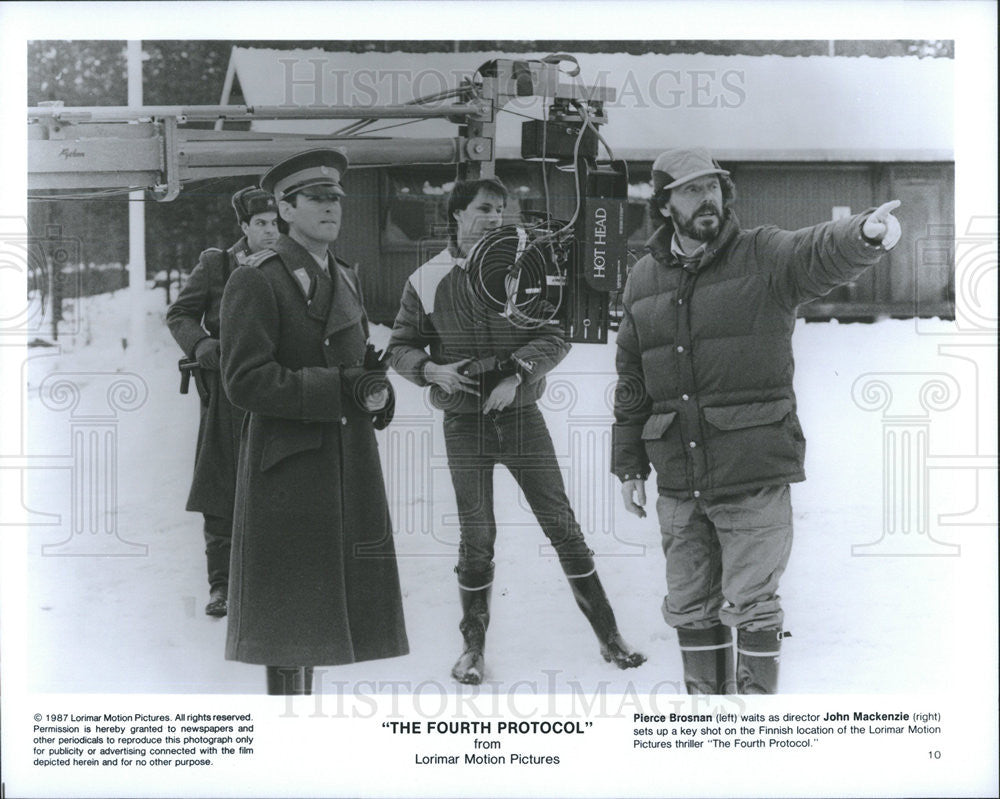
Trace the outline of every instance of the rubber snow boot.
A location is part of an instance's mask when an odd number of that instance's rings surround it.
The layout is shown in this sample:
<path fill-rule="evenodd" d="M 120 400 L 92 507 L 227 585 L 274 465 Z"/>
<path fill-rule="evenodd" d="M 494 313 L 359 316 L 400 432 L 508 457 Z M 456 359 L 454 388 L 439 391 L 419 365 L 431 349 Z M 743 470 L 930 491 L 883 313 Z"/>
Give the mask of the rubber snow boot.
<path fill-rule="evenodd" d="M 624 640 L 619 632 L 613 611 L 595 569 L 588 574 L 577 577 L 567 575 L 576 602 L 592 627 L 599 641 L 601 656 L 608 662 L 612 662 L 620 669 L 634 668 L 645 662 L 646 658 L 642 653 L 633 650 Z"/>
<path fill-rule="evenodd" d="M 706 629 L 677 628 L 677 634 L 682 656 L 685 686 L 688 694 L 719 695 L 736 693 L 732 632 L 728 626 L 717 625 Z"/>
<path fill-rule="evenodd" d="M 225 600 L 228 586 L 231 549 L 232 520 L 224 517 L 205 515 L 204 529 L 205 550 L 208 582 L 212 597 L 210 605 L 216 601 L 216 590 L 221 588 L 223 602 L 221 606 L 222 613 L 210 611 L 206 608 L 208 615 L 225 616 Z"/>
<path fill-rule="evenodd" d="M 205 608 L 205 613 L 210 616 L 220 618 L 226 616 L 228 611 L 227 594 L 228 596 L 228 589 L 225 585 L 211 588 L 209 601 Z"/>
<path fill-rule="evenodd" d="M 452 668 L 451 674 L 460 683 L 474 685 L 481 684 L 485 671 L 484 655 L 486 632 L 489 624 L 492 583 L 492 577 L 465 580 L 460 577 L 459 588 L 461 605 L 463 615 L 459 626 L 464 642 L 463 652 Z"/>
<path fill-rule="evenodd" d="M 777 687 L 781 641 L 792 634 L 776 628 L 754 631 L 739 629 L 737 635 L 737 650 L 738 654 L 737 673 L 738 693 L 743 694 L 777 694 Z"/>
<path fill-rule="evenodd" d="M 266 682 L 268 695 L 304 695 L 311 694 L 313 667 L 285 666 L 266 666 Z"/>

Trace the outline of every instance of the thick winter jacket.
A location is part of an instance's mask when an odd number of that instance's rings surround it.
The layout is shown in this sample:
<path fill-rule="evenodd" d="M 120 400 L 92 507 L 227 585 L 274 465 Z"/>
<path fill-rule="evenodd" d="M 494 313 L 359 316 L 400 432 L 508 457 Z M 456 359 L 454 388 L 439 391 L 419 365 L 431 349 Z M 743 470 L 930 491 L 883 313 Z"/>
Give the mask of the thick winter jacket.
<path fill-rule="evenodd" d="M 208 391 L 207 399 L 202 398 L 193 478 L 186 506 L 187 510 L 228 518 L 232 516 L 239 442 L 243 411 L 232 406 L 224 394 L 218 370 L 202 369 L 201 378 Z M 203 251 L 183 288 L 167 312 L 166 320 L 171 333 L 188 358 L 193 358 L 198 343 L 204 338 L 220 338 L 220 313 L 223 291 L 230 274 L 250 256 L 245 237 L 225 251 L 213 248 Z"/>
<path fill-rule="evenodd" d="M 234 518 L 226 658 L 245 662 L 276 665 L 334 665 L 399 655 L 408 652 L 391 526 L 375 433 L 376 417 L 355 402 L 350 370 L 363 362 L 368 329 L 354 273 L 337 263 L 330 277 L 320 271 L 311 255 L 291 238 L 281 235 L 272 252 L 256 253 L 254 263 L 235 270 L 227 284 L 222 305 L 222 376 L 231 401 L 248 412 L 242 432 Z"/>
<path fill-rule="evenodd" d="M 710 497 L 803 480 L 805 441 L 796 413 L 791 338 L 795 324 L 797 306 L 859 276 L 885 253 L 882 247 L 865 242 L 860 231 L 867 213 L 791 232 L 769 226 L 744 231 L 730 212 L 717 238 L 709 243 L 699 262 L 683 267 L 670 252 L 672 225 L 664 226 L 646 243 L 650 250 L 631 270 L 624 293 L 624 314 L 617 340 L 616 364 L 619 376 L 615 399 L 612 472 L 622 480 L 647 477 L 653 465 L 659 490 L 678 496 Z"/>
<path fill-rule="evenodd" d="M 522 378 L 510 408 L 520 407 L 536 402 L 545 390 L 545 375 L 567 355 L 569 347 L 561 330 L 554 323 L 539 329 L 521 329 L 497 312 L 476 301 L 470 289 L 464 263 L 446 249 L 414 271 L 406 283 L 388 349 L 388 360 L 391 366 L 403 376 L 420 386 L 428 386 L 421 370 L 428 359 L 440 365 L 467 359 L 514 358 Z M 481 403 L 488 397 L 459 392 L 447 396 L 435 386 L 430 394 L 436 407 L 459 413 L 481 413 Z"/>

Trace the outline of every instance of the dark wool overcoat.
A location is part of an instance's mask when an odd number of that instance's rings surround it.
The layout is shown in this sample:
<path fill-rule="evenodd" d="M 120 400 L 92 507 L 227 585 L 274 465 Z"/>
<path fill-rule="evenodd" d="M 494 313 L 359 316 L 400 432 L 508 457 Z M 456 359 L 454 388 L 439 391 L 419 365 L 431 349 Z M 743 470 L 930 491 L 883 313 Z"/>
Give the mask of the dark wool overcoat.
<path fill-rule="evenodd" d="M 232 406 L 222 388 L 219 371 L 201 369 L 200 379 L 208 392 L 208 399 L 202 398 L 193 477 L 185 510 L 231 519 L 235 489 L 239 442 L 243 411 Z M 224 288 L 229 276 L 249 255 L 244 237 L 226 251 L 213 248 L 203 251 L 183 288 L 167 312 L 166 321 L 172 335 L 188 358 L 193 358 L 196 345 L 205 338 L 219 338 L 221 302 Z"/>
<path fill-rule="evenodd" d="M 804 480 L 805 439 L 796 412 L 792 342 L 797 306 L 859 276 L 885 254 L 883 247 L 865 242 L 860 231 L 868 213 L 789 232 L 772 226 L 742 230 L 732 213 L 696 263 L 681 264 L 671 251 L 672 225 L 663 226 L 647 244 L 650 251 L 631 269 L 624 292 L 624 312 L 617 339 L 616 362 L 619 378 L 615 399 L 612 470 L 621 480 L 647 477 L 653 464 L 659 490 L 674 496 L 711 497 Z"/>
<path fill-rule="evenodd" d="M 226 658 L 245 662 L 274 665 L 334 665 L 407 654 L 408 650 L 392 533 L 374 427 L 387 421 L 364 410 L 354 401 L 345 369 L 363 363 L 368 328 L 354 272 L 332 259 L 332 278 L 321 272 L 312 256 L 292 239 L 282 235 L 272 251 L 255 254 L 252 264 L 236 269 L 227 284 L 222 305 L 222 376 L 231 401 L 248 412 L 242 430 L 234 518 Z"/>

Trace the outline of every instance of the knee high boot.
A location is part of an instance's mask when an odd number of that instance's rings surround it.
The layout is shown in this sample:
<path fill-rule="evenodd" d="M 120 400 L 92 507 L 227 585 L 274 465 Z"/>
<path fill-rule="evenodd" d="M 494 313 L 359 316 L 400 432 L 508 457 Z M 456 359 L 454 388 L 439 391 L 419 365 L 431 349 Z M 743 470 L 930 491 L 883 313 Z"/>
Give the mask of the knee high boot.
<path fill-rule="evenodd" d="M 739 629 L 737 635 L 737 649 L 738 653 L 737 676 L 738 690 L 740 694 L 777 694 L 777 687 L 781 641 L 791 634 L 776 628 L 754 631 Z"/>
<path fill-rule="evenodd" d="M 308 695 L 312 693 L 313 666 L 300 667 L 296 666 L 266 666 L 266 682 L 268 695 Z"/>
<path fill-rule="evenodd" d="M 492 575 L 482 575 L 476 578 L 459 578 L 459 587 L 462 615 L 459 627 L 463 637 L 464 645 L 463 652 L 452 668 L 451 674 L 459 683 L 475 685 L 482 683 L 485 671 L 484 656 L 486 633 L 489 624 L 492 583 Z"/>
<path fill-rule="evenodd" d="M 736 693 L 732 632 L 728 626 L 717 625 L 706 629 L 696 629 L 678 628 L 677 633 L 682 656 L 685 686 L 688 694 L 720 695 Z"/>
<path fill-rule="evenodd" d="M 613 611 L 595 569 L 588 574 L 577 577 L 567 575 L 576 602 L 592 627 L 598 639 L 602 657 L 608 662 L 613 662 L 620 670 L 640 666 L 647 659 L 643 654 L 633 650 L 623 639 L 619 632 Z"/>
<path fill-rule="evenodd" d="M 227 601 L 231 543 L 232 519 L 205 514 L 204 530 L 205 548 L 210 595 L 209 601 L 205 608 L 206 614 L 215 618 L 227 616 L 228 606 Z"/>

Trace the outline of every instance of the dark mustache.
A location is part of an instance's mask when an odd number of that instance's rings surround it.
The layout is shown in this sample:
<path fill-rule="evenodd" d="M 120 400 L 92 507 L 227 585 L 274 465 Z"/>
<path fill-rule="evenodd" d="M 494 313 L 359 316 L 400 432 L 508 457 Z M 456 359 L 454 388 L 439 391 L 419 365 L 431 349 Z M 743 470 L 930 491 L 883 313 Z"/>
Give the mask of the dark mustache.
<path fill-rule="evenodd" d="M 698 208 L 695 212 L 695 216 L 707 211 L 711 212 L 718 216 L 721 216 L 721 210 L 711 202 L 707 201 L 698 207 Z"/>

